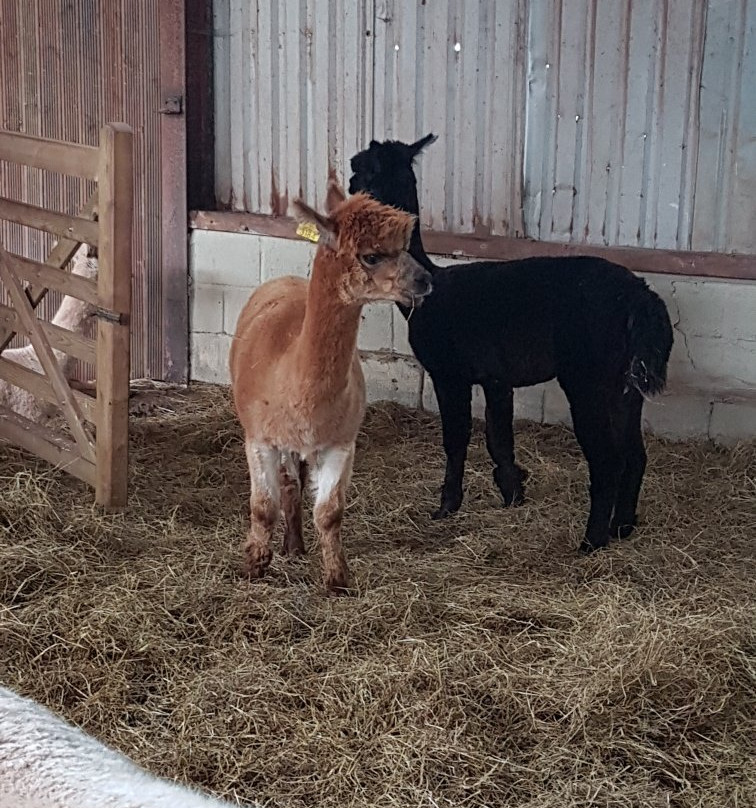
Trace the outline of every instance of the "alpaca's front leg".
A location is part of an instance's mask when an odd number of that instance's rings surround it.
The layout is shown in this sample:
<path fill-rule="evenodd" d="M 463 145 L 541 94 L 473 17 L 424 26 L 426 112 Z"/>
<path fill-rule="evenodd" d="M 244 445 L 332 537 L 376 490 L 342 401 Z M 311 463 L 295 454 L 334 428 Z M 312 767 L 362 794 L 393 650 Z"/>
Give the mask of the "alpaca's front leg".
<path fill-rule="evenodd" d="M 318 452 L 313 483 L 317 489 L 314 510 L 314 520 L 318 533 L 322 552 L 324 581 L 327 588 L 335 594 L 347 594 L 349 583 L 349 573 L 341 541 L 341 526 L 345 507 L 346 493 L 351 477 L 355 448 L 353 444 L 347 447 L 334 447 Z"/>
<path fill-rule="evenodd" d="M 249 468 L 251 493 L 250 498 L 250 530 L 243 546 L 244 560 L 244 572 L 251 578 L 263 577 L 272 559 L 271 539 L 278 519 L 280 504 L 280 491 L 279 478 L 280 452 L 272 447 L 247 440 L 244 445 Z"/>

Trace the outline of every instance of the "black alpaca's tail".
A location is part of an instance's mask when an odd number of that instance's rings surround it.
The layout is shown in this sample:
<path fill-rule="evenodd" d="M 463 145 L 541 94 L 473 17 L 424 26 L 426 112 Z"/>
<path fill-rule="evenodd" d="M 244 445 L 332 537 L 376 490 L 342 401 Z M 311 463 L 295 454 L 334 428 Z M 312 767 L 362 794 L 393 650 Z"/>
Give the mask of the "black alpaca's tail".
<path fill-rule="evenodd" d="M 643 287 L 638 289 L 630 303 L 627 325 L 630 363 L 626 376 L 627 386 L 635 388 L 644 396 L 656 395 L 664 389 L 666 382 L 667 366 L 673 342 L 673 329 L 667 309 L 663 301 L 643 281 Z"/>

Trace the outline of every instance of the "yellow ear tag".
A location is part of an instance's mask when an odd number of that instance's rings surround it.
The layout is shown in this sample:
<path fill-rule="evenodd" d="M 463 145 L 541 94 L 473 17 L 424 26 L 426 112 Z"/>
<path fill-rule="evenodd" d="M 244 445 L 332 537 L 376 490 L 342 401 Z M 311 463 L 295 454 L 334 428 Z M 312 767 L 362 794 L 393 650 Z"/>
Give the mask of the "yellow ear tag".
<path fill-rule="evenodd" d="M 301 237 L 316 243 L 319 241 L 319 233 L 316 226 L 308 222 L 303 222 L 298 225 L 296 229 L 296 234 Z"/>

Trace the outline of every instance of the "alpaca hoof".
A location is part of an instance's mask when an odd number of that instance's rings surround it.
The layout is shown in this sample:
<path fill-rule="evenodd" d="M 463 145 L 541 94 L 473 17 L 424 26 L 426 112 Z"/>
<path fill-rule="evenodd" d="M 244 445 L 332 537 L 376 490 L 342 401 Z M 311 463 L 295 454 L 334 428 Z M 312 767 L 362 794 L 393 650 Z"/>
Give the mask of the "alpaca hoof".
<path fill-rule="evenodd" d="M 515 465 L 513 469 L 504 469 L 500 467 L 495 468 L 493 474 L 494 481 L 498 488 L 503 499 L 505 507 L 516 507 L 524 504 L 525 497 L 522 483 L 527 479 L 528 473 L 523 469 Z"/>
<path fill-rule="evenodd" d="M 622 539 L 626 539 L 630 537 L 634 530 L 637 524 L 637 517 L 635 516 L 629 519 L 612 520 L 610 531 L 611 537 Z"/>
<path fill-rule="evenodd" d="M 306 554 L 304 543 L 300 537 L 296 538 L 285 537 L 282 547 L 282 555 L 290 557 L 300 557 Z"/>
<path fill-rule="evenodd" d="M 518 507 L 524 504 L 525 499 L 523 490 L 521 487 L 513 490 L 500 490 L 504 503 L 504 507 Z"/>
<path fill-rule="evenodd" d="M 459 499 L 442 499 L 440 507 L 436 510 L 430 513 L 430 518 L 433 520 L 438 520 L 446 518 L 457 512 L 460 509 L 462 502 L 461 496 Z"/>
<path fill-rule="evenodd" d="M 352 596 L 356 593 L 350 588 L 349 581 L 349 576 L 347 571 L 341 571 L 336 573 L 328 574 L 324 578 L 324 582 L 329 596 L 340 597 Z"/>
<path fill-rule="evenodd" d="M 602 543 L 592 544 L 587 538 L 582 541 L 578 551 L 579 555 L 586 556 L 591 554 L 598 550 L 606 548 L 608 543 L 606 540 Z"/>
<path fill-rule="evenodd" d="M 253 548 L 247 547 L 245 550 L 245 557 L 243 567 L 243 571 L 246 576 L 251 579 L 258 579 L 263 577 L 271 563 L 273 554 L 271 548 Z"/>

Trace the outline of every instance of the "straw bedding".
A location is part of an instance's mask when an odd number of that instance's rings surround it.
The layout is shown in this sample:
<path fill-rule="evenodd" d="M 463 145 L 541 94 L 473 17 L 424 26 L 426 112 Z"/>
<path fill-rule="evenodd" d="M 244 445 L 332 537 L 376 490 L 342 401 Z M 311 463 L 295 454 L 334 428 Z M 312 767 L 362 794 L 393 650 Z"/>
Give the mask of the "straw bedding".
<path fill-rule="evenodd" d="M 239 543 L 246 529 L 247 481 L 240 435 L 224 389 L 203 386 L 154 394 L 132 422 L 132 503 L 123 515 L 98 514 L 86 487 L 9 447 L 2 446 L 0 525 L 0 682 L 38 699 L 155 772 L 190 782 L 227 797 L 284 806 L 496 806 L 542 808 L 581 806 L 756 807 L 755 447 L 720 448 L 649 440 L 649 467 L 642 497 L 644 521 L 636 536 L 588 559 L 576 556 L 587 506 L 586 466 L 570 432 L 558 427 L 518 425 L 518 458 L 531 473 L 526 506 L 512 510 L 500 508 L 479 427 L 471 445 L 463 513 L 441 523 L 430 521 L 443 464 L 437 417 L 389 405 L 371 407 L 362 432 L 345 528 L 346 546 L 359 594 L 350 600 L 325 597 L 309 517 L 306 526 L 311 555 L 305 560 L 275 559 L 269 578 L 252 584 L 239 578 Z"/>

